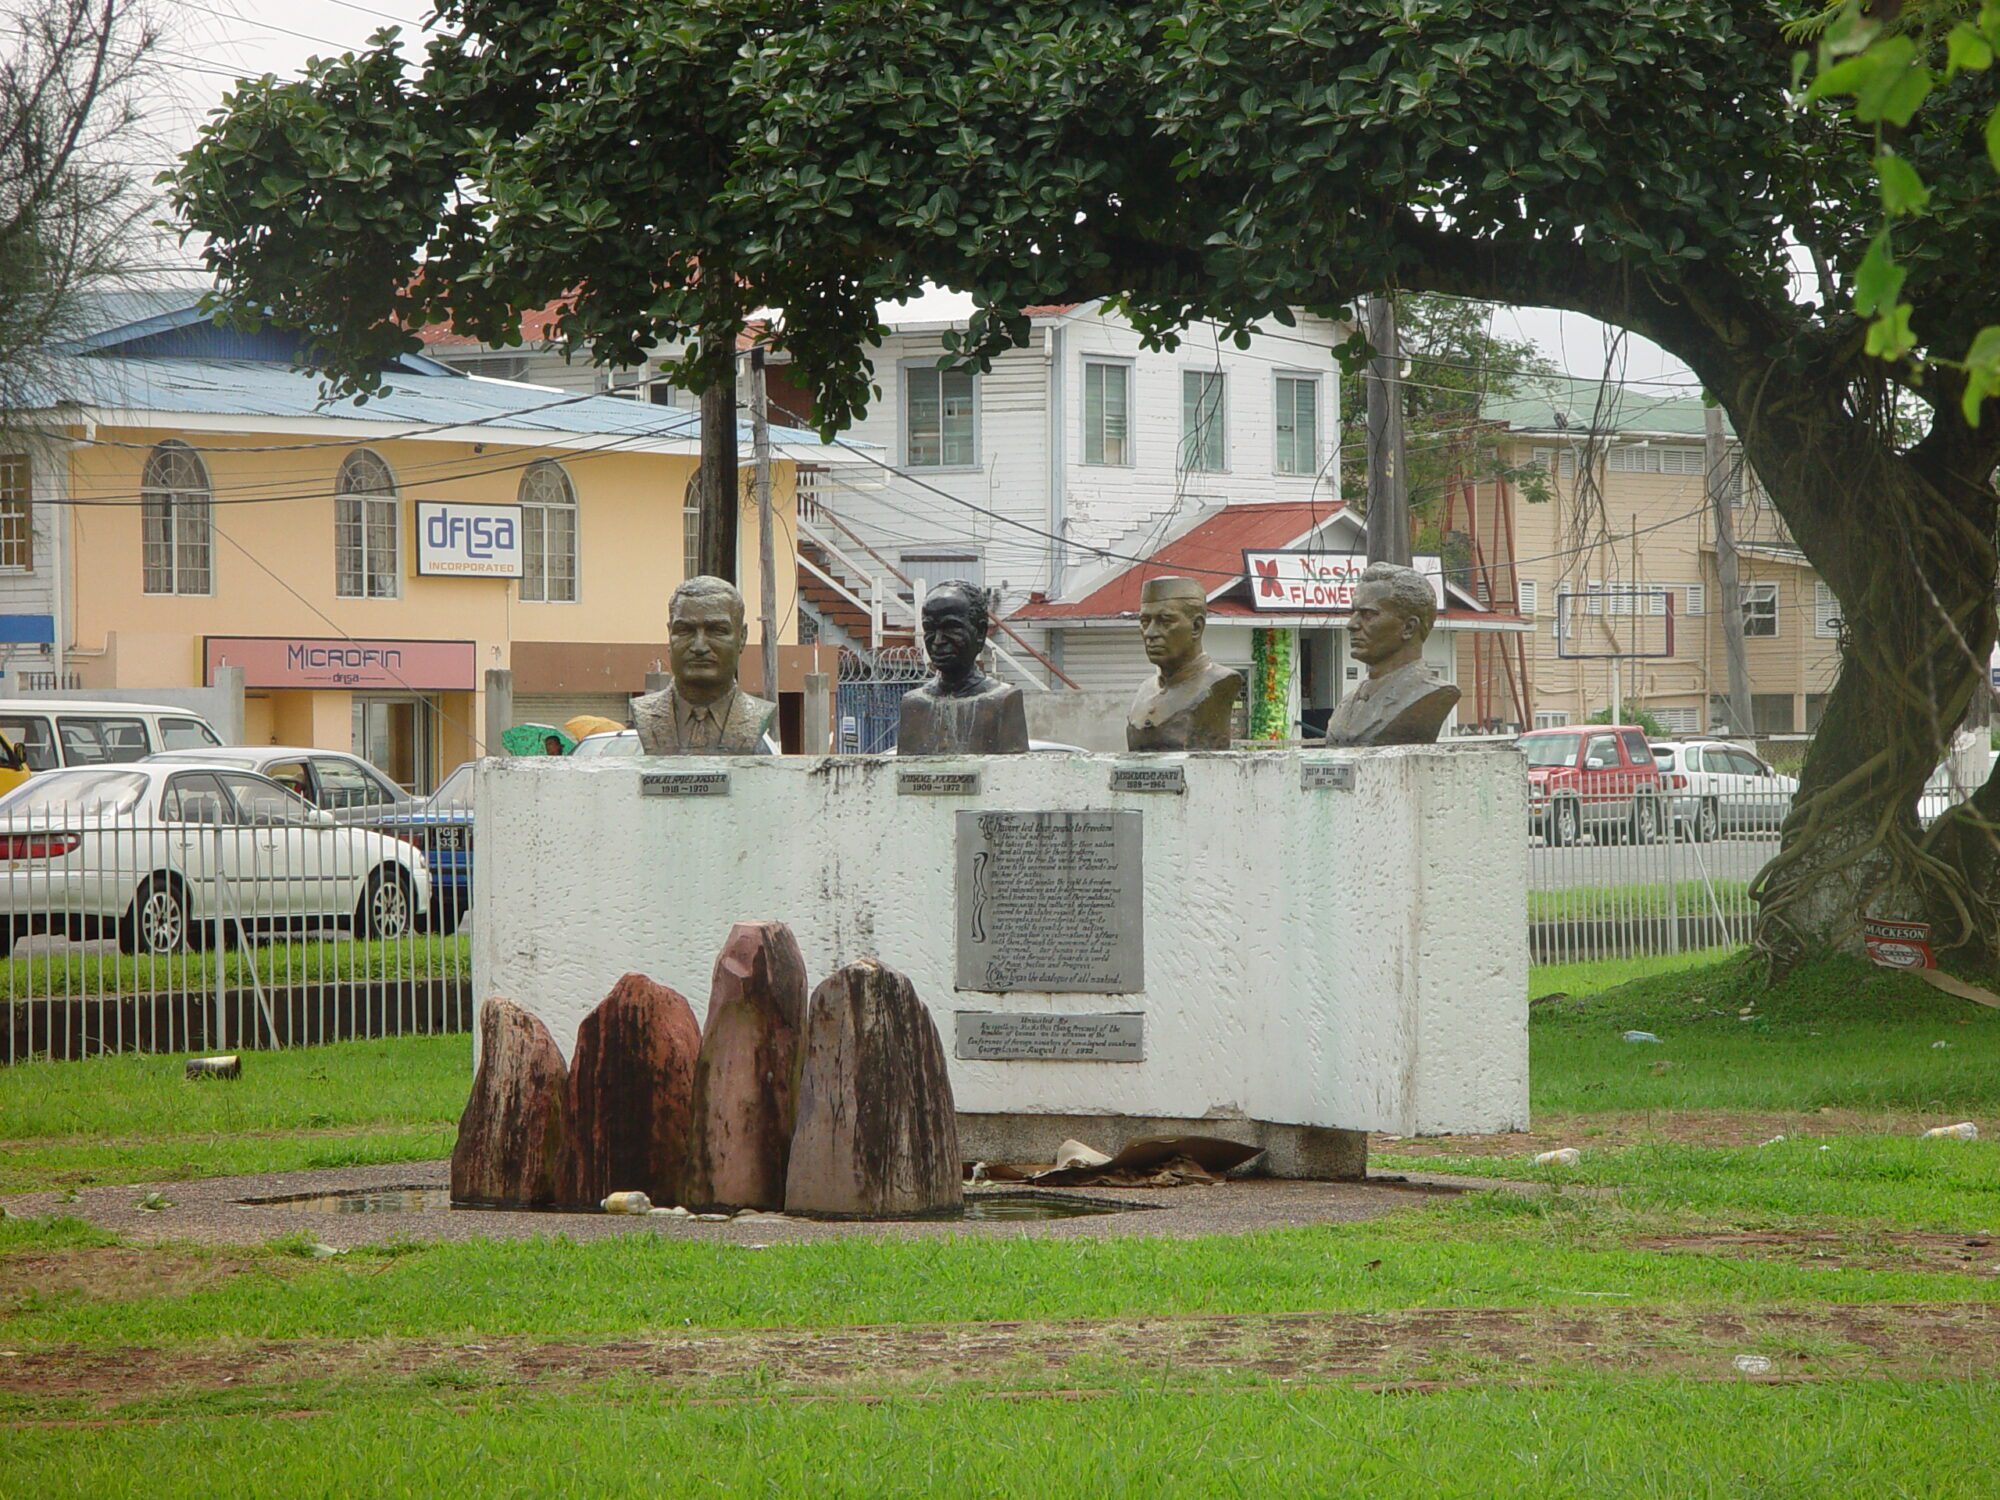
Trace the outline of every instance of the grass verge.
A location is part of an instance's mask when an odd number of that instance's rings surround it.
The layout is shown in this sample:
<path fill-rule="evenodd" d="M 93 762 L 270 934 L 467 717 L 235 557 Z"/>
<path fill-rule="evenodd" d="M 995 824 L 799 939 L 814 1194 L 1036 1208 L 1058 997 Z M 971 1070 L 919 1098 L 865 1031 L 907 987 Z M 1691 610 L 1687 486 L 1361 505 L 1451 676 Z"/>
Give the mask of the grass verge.
<path fill-rule="evenodd" d="M 253 975 L 265 985 L 285 986 L 392 979 L 427 979 L 470 975 L 469 937 L 421 935 L 394 941 L 331 939 L 261 942 L 248 949 L 232 945 L 223 955 L 225 981 L 231 986 L 250 987 Z M 19 1001 L 214 990 L 216 957 L 211 950 L 155 956 L 86 954 L 64 951 L 0 960 L 0 1001 Z"/>

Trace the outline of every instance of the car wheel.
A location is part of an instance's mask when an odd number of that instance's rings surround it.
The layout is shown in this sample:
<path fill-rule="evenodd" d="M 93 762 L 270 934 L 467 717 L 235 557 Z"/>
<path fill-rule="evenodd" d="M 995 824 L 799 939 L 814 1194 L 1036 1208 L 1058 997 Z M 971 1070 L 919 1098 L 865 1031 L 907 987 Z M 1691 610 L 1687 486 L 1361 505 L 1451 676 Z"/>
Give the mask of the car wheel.
<path fill-rule="evenodd" d="M 1559 846 L 1571 846 L 1578 842 L 1580 834 L 1580 823 L 1577 805 L 1573 799 L 1565 799 L 1554 804 L 1551 814 L 1551 842 Z"/>
<path fill-rule="evenodd" d="M 1704 799 L 1699 806 L 1695 823 L 1694 836 L 1697 842 L 1708 842 L 1718 838 L 1720 830 L 1720 815 L 1715 799 Z"/>
<path fill-rule="evenodd" d="M 398 873 L 388 869 L 379 869 L 372 873 L 356 913 L 354 927 L 357 935 L 368 938 L 396 939 L 407 935 L 412 931 L 414 904 L 407 881 Z"/>
<path fill-rule="evenodd" d="M 1636 844 L 1652 844 L 1659 838 L 1661 826 L 1661 809 L 1656 799 L 1642 797 L 1636 799 L 1630 829 L 1630 840 Z"/>
<path fill-rule="evenodd" d="M 189 945 L 189 918 L 182 888 L 172 879 L 155 875 L 141 884 L 121 924 L 120 947 L 127 954 L 163 954 L 181 951 Z"/>

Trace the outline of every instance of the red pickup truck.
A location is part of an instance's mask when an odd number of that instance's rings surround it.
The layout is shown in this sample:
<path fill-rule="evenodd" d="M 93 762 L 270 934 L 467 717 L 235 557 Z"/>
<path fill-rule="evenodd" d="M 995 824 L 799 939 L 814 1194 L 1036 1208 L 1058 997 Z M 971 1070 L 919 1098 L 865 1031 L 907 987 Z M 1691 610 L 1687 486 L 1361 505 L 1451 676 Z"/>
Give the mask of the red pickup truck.
<path fill-rule="evenodd" d="M 1534 731 L 1518 740 L 1527 760 L 1531 829 L 1553 845 L 1572 845 L 1588 830 L 1601 842 L 1626 839 L 1646 844 L 1669 834 L 1671 828 L 1661 775 L 1642 727 L 1622 725 L 1587 725 Z"/>

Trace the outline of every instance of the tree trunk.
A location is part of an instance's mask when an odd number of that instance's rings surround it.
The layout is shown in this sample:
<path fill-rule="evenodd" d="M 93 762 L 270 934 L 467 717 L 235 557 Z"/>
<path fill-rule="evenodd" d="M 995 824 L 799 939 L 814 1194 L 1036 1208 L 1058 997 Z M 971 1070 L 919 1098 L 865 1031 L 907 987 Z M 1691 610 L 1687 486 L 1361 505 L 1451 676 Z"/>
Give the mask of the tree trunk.
<path fill-rule="evenodd" d="M 737 583 L 738 531 L 741 508 L 734 352 L 736 334 L 734 328 L 707 330 L 703 341 L 731 351 L 721 372 L 700 395 L 701 454 L 699 464 L 699 553 L 702 573 Z"/>
<path fill-rule="evenodd" d="M 1995 637 L 1995 497 L 1991 483 L 1954 454 L 1942 462 L 1938 450 L 1957 443 L 1941 424 L 1957 421 L 1955 412 L 1940 415 L 1940 438 L 1901 455 L 1877 440 L 1863 421 L 1828 402 L 1811 423 L 1797 424 L 1798 409 L 1771 423 L 1733 409 L 1749 457 L 1808 557 L 1842 602 L 1842 669 L 1810 751 L 1777 856 L 1754 884 L 1759 911 L 1755 941 L 1779 977 L 1805 956 L 1821 951 L 1861 952 L 1864 917 L 1932 922 L 1937 944 L 1989 956 L 1995 949 L 1994 848 L 1946 829 L 1922 830 L 1915 815 L 1918 795 L 1984 680 Z"/>

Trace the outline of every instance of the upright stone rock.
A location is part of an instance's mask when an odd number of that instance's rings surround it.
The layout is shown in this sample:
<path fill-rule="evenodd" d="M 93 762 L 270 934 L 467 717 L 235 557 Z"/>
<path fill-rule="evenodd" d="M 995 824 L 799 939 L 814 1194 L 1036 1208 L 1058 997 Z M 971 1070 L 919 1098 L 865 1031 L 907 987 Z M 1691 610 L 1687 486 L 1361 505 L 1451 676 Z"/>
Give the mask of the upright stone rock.
<path fill-rule="evenodd" d="M 693 1130 L 687 1191 L 691 1206 L 781 1208 L 784 1202 L 787 1166 L 796 1114 L 808 991 L 806 968 L 796 940 L 785 923 L 767 921 L 736 923 L 716 963 L 694 1079 Z"/>
<path fill-rule="evenodd" d="M 908 1217 L 951 1210 L 963 1204 L 954 1104 L 942 1044 L 928 1012 L 905 977 L 873 960 L 850 964 L 823 982 L 812 996 L 797 1121 L 786 1179 L 785 1211 L 851 1217 Z"/>
<path fill-rule="evenodd" d="M 550 1205 L 556 1201 L 566 1144 L 567 1073 L 559 1050 L 542 1022 L 511 1001 L 496 997 L 487 999 L 480 1012 L 481 1041 L 480 1060 L 452 1154 L 450 1180 L 453 1201 L 509 1207 Z"/>
<path fill-rule="evenodd" d="M 693 1073 L 700 1046 L 700 1034 L 689 1003 L 679 993 L 639 974 L 627 974 L 579 1026 L 567 1091 L 571 1144 L 560 1186 L 560 1201 L 569 1206 L 594 1206 L 613 1191 L 644 1191 L 657 1206 L 682 1203 L 692 1114 Z"/>

